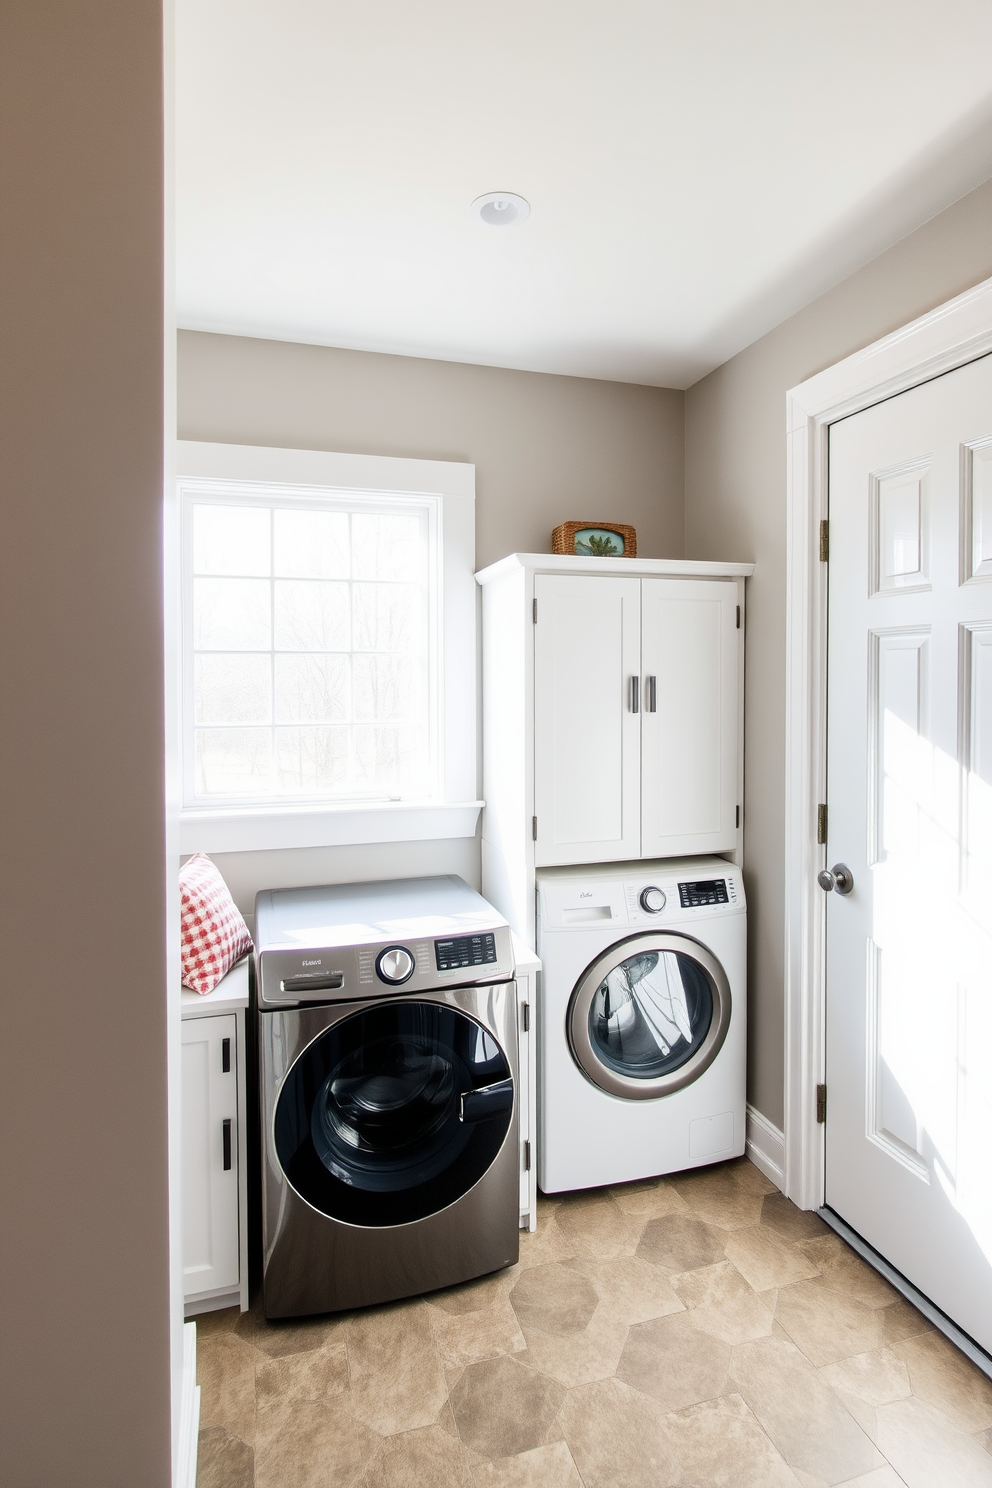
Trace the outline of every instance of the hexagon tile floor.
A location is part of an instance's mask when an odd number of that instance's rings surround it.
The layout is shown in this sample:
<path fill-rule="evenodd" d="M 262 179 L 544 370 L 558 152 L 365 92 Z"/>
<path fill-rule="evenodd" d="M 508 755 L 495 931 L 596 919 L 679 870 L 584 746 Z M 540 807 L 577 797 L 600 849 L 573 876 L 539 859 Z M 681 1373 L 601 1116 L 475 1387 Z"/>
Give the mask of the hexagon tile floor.
<path fill-rule="evenodd" d="M 866 1488 L 992 1488 L 992 1384 L 815 1216 L 798 1211 L 744 1159 L 680 1176 L 542 1200 L 537 1234 L 523 1236 L 519 1266 L 427 1298 L 330 1318 L 268 1325 L 258 1311 L 208 1314 L 198 1320 L 198 1375 L 202 1390 L 198 1488 L 657 1488 L 820 1488 L 841 1483 Z"/>

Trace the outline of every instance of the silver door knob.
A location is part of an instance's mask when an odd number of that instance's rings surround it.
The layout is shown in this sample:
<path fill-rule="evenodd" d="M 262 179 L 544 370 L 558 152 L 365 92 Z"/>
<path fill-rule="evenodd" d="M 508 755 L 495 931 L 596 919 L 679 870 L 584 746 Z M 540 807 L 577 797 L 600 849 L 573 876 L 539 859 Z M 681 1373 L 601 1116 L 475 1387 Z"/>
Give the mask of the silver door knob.
<path fill-rule="evenodd" d="M 407 949 L 400 947 L 390 947 L 379 954 L 376 963 L 376 970 L 381 980 L 392 985 L 402 984 L 409 979 L 415 968 L 414 958 Z"/>
<path fill-rule="evenodd" d="M 845 895 L 849 894 L 854 886 L 853 876 L 849 868 L 842 863 L 838 863 L 831 869 L 825 869 L 818 872 L 817 880 L 820 887 L 826 892 L 835 891 L 840 894 Z"/>

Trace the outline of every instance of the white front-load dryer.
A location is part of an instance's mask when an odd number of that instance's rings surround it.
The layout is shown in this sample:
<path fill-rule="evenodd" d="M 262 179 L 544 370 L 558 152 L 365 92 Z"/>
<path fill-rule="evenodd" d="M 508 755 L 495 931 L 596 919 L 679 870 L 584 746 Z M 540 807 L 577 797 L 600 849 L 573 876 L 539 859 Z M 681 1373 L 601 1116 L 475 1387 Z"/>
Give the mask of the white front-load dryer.
<path fill-rule="evenodd" d="M 538 1025 L 539 1063 L 538 1183 L 546 1193 L 622 1183 L 715 1162 L 743 1154 L 745 1139 L 746 975 L 746 906 L 740 869 L 719 858 L 699 858 L 538 871 L 538 953 L 543 964 Z"/>

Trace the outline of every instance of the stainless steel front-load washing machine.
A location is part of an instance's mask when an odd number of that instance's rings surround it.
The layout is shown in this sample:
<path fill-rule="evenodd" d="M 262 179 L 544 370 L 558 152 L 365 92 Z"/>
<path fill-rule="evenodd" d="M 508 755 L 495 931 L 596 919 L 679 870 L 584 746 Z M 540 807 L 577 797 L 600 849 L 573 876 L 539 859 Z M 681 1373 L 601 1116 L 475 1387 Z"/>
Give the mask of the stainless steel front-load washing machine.
<path fill-rule="evenodd" d="M 517 1017 L 511 938 L 505 920 L 459 878 L 447 877 L 264 892 L 256 899 L 256 988 L 260 1069 L 264 1307 L 268 1318 L 341 1310 L 416 1295 L 514 1264 L 518 1256 Z"/>

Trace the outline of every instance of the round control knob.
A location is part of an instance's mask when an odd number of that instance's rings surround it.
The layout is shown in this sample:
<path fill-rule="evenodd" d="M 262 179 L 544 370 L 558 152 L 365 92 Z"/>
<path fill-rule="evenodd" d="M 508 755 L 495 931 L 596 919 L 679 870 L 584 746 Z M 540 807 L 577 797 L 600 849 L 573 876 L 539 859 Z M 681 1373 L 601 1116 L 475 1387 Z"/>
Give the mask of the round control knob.
<path fill-rule="evenodd" d="M 639 897 L 640 906 L 646 913 L 659 913 L 664 907 L 666 903 L 666 895 L 659 887 L 651 886 L 642 890 Z"/>
<path fill-rule="evenodd" d="M 380 979 L 390 985 L 398 985 L 406 982 L 413 973 L 415 966 L 414 958 L 406 948 L 399 946 L 384 949 L 376 959 L 376 970 Z"/>

